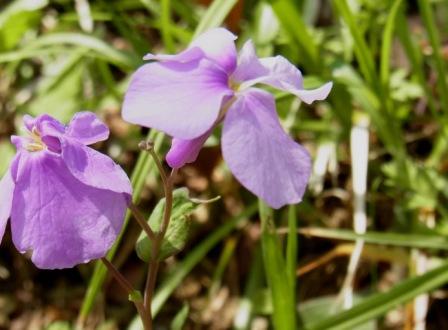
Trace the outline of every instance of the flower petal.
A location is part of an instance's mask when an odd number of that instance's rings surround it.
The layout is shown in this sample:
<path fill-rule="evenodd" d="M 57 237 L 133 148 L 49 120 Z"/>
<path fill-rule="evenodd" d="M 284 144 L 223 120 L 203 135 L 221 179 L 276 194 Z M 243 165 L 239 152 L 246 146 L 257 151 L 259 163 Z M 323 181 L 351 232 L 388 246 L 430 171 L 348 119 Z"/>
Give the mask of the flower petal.
<path fill-rule="evenodd" d="M 189 48 L 178 54 L 155 54 L 149 53 L 142 58 L 145 60 L 168 61 L 186 63 L 192 61 L 197 60 L 205 56 L 204 52 L 198 47 L 192 47 L 194 48 Z"/>
<path fill-rule="evenodd" d="M 211 61 L 206 59 L 202 59 L 186 63 L 170 62 L 153 62 L 140 67 L 133 76 L 123 104 L 123 118 L 129 122 L 160 130 L 176 138 L 187 139 L 195 138 L 205 133 L 213 124 L 218 116 L 223 98 L 234 94 L 228 87 L 227 82 L 228 78 L 226 73 Z"/>
<path fill-rule="evenodd" d="M 231 79 L 237 82 L 243 82 L 248 81 L 269 75 L 269 70 L 261 64 L 260 60 L 257 56 L 252 40 L 248 40 L 241 49 L 239 53 L 238 60 L 238 64 L 236 69 L 234 73 L 232 74 Z"/>
<path fill-rule="evenodd" d="M 17 179 L 13 201 L 13 207 L 11 215 L 11 226 L 13 241 L 15 245 L 20 252 L 32 251 L 32 260 L 37 267 L 46 269 L 67 268 L 104 256 L 115 240 L 121 229 L 126 209 L 127 201 L 123 194 L 97 189 L 83 184 L 70 173 L 60 156 L 45 151 L 33 153 L 23 153 L 20 160 L 22 169 Z"/>
<path fill-rule="evenodd" d="M 226 29 L 222 28 L 214 28 L 205 32 L 196 38 L 188 48 L 200 47 L 207 57 L 220 65 L 227 73 L 231 74 L 235 70 L 236 66 L 237 53 L 235 45 L 236 36 Z"/>
<path fill-rule="evenodd" d="M 92 149 L 73 139 L 65 138 L 62 141 L 62 158 L 69 171 L 80 181 L 85 184 L 92 187 L 109 190 L 118 193 L 126 193 L 130 199 L 132 193 L 132 188 L 129 180 L 126 174 L 120 166 L 115 163 L 112 159 L 105 155 Z"/>
<path fill-rule="evenodd" d="M 8 220 L 10 216 L 12 205 L 13 196 L 15 185 L 11 175 L 10 170 L 8 170 L 0 181 L 0 241 L 2 240 Z"/>
<path fill-rule="evenodd" d="M 57 137 L 65 133 L 65 126 L 60 122 L 54 118 L 47 114 L 42 114 L 35 118 L 28 115 L 25 115 L 23 119 L 26 128 L 31 132 L 35 127 L 41 136 L 50 136 Z"/>
<path fill-rule="evenodd" d="M 328 82 L 318 88 L 310 90 L 298 89 L 291 90 L 289 91 L 298 97 L 304 102 L 308 104 L 310 104 L 317 100 L 322 100 L 326 99 L 330 92 L 332 88 L 333 84 L 332 82 Z"/>
<path fill-rule="evenodd" d="M 77 140 L 86 145 L 92 144 L 97 142 L 102 141 L 107 139 L 109 135 L 109 129 L 94 113 L 85 111 L 76 113 L 70 122 L 66 131 L 67 136 Z"/>
<path fill-rule="evenodd" d="M 213 129 L 209 129 L 206 133 L 194 139 L 190 140 L 185 140 L 173 138 L 172 142 L 171 147 L 166 156 L 166 160 L 168 164 L 171 168 L 179 168 L 183 166 L 187 163 L 191 163 L 195 161 L 203 145 L 211 134 L 212 130 Z"/>
<path fill-rule="evenodd" d="M 275 103 L 272 94 L 256 89 L 250 89 L 240 96 L 229 110 L 224 121 L 222 144 L 223 156 L 231 171 L 240 182 L 249 190 L 262 199 L 273 208 L 279 208 L 286 204 L 292 204 L 300 202 L 306 188 L 311 169 L 310 157 L 305 149 L 290 138 L 283 130 L 279 122 L 275 109 Z"/>
<path fill-rule="evenodd" d="M 259 76 L 252 74 L 249 80 L 247 80 L 241 85 L 241 89 L 246 89 L 256 84 L 261 83 L 267 84 L 271 86 L 291 93 L 297 96 L 305 103 L 310 104 L 317 100 L 322 100 L 326 98 L 331 90 L 332 86 L 332 82 L 329 82 L 316 89 L 308 90 L 303 89 L 303 78 L 301 72 L 292 64 L 282 56 L 263 58 L 259 60 L 255 58 L 251 59 L 255 63 L 260 63 L 268 72 L 263 74 L 262 69 L 258 69 Z M 237 68 L 236 73 L 240 70 Z M 256 64 L 252 64 L 253 67 Z"/>

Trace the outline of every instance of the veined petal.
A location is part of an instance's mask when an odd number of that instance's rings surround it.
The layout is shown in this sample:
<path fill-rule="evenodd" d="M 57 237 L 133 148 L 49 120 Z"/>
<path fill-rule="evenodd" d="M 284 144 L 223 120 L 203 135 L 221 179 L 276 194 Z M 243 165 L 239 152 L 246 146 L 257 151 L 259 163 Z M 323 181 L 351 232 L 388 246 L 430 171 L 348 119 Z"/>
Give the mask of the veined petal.
<path fill-rule="evenodd" d="M 170 150 L 169 151 L 166 156 L 166 160 L 168 164 L 171 168 L 179 168 L 183 166 L 187 163 L 191 163 L 195 161 L 203 145 L 212 132 L 212 129 L 209 129 L 206 133 L 194 139 L 189 140 L 185 140 L 173 138 Z"/>
<path fill-rule="evenodd" d="M 109 129 L 94 113 L 85 111 L 76 113 L 70 122 L 68 126 L 66 131 L 66 135 L 86 145 L 92 144 L 97 142 L 102 141 L 107 139 L 109 135 Z"/>
<path fill-rule="evenodd" d="M 305 103 L 310 104 L 317 100 L 322 100 L 326 98 L 331 90 L 332 86 L 332 82 L 329 82 L 316 89 L 308 90 L 303 89 L 303 78 L 301 73 L 298 69 L 282 56 L 277 56 L 275 57 L 271 57 L 259 59 L 260 60 L 253 58 L 254 63 L 260 63 L 267 71 L 267 73 L 263 73 L 261 69 L 258 69 L 259 75 L 257 78 L 255 74 L 252 74 L 249 80 L 244 81 L 240 88 L 242 89 L 246 89 L 256 84 L 261 83 L 286 91 L 295 95 L 301 99 Z M 236 71 L 237 73 L 239 71 L 238 67 Z"/>
<path fill-rule="evenodd" d="M 0 242 L 2 240 L 8 220 L 10 216 L 11 212 L 13 196 L 15 185 L 11 175 L 10 170 L 8 170 L 0 181 Z"/>
<path fill-rule="evenodd" d="M 122 113 L 125 120 L 132 123 L 160 130 L 174 137 L 182 139 L 193 139 L 205 133 L 213 124 L 217 118 L 220 110 L 223 98 L 233 94 L 228 85 L 228 76 L 221 68 L 208 59 L 203 59 L 186 63 L 172 62 L 155 62 L 147 64 L 139 68 L 132 78 L 124 100 Z"/>
<path fill-rule="evenodd" d="M 126 174 L 121 167 L 114 162 L 111 158 L 73 139 L 65 138 L 62 141 L 62 151 L 61 156 L 71 174 L 80 181 L 86 185 L 96 188 L 103 189 L 119 193 L 125 193 L 130 200 L 132 193 L 132 188 L 129 180 Z"/>
<path fill-rule="evenodd" d="M 196 47 L 200 48 L 208 58 L 219 64 L 229 75 L 236 69 L 237 53 L 235 44 L 236 36 L 226 29 L 222 28 L 214 28 L 203 33 L 194 40 L 189 47 L 189 49 Z"/>
<path fill-rule="evenodd" d="M 23 153 L 20 159 L 22 169 L 17 179 L 13 200 L 14 207 L 11 214 L 11 225 L 13 241 L 15 245 L 20 252 L 32 251 L 32 261 L 37 267 L 46 269 L 67 268 L 104 256 L 115 240 L 122 226 L 127 204 L 126 198 L 123 194 L 110 191 L 97 189 L 84 184 L 74 177 L 65 165 L 60 156 L 44 151 L 32 153 Z"/>
<path fill-rule="evenodd" d="M 292 204 L 300 202 L 305 191 L 311 169 L 311 163 L 309 154 L 303 147 L 296 143 L 283 131 L 277 116 L 273 96 L 266 92 L 256 89 L 250 89 L 240 96 L 229 110 L 224 121 L 222 144 L 223 156 L 231 171 L 243 186 L 262 199 L 273 208 L 279 208 L 286 204 Z"/>

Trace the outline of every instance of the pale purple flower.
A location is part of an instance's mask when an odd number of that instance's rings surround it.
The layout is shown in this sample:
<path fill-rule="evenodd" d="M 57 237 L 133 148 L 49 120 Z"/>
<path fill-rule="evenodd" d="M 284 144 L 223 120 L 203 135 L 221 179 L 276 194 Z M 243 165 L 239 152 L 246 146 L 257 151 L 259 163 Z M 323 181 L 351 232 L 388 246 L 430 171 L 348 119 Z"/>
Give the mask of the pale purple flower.
<path fill-rule="evenodd" d="M 311 161 L 308 153 L 303 147 L 293 141 L 283 130 L 278 119 L 274 98 L 271 94 L 253 86 L 260 84 L 264 84 L 292 93 L 306 103 L 325 99 L 333 86 L 330 82 L 315 90 L 304 90 L 301 72 L 283 57 L 279 56 L 258 59 L 251 41 L 246 42 L 238 56 L 234 41 L 237 37 L 221 27 L 204 33 L 193 42 L 188 49 L 176 55 L 146 55 L 145 59 L 154 61 L 140 67 L 133 76 L 123 104 L 123 118 L 129 122 L 160 130 L 174 137 L 171 148 L 166 158 L 169 165 L 175 169 L 195 160 L 200 149 L 216 125 L 223 122 L 222 141 L 223 156 L 233 174 L 243 185 L 274 208 L 300 202 L 305 190 L 310 173 Z"/>
<path fill-rule="evenodd" d="M 17 148 L 17 153 L 11 164 L 9 169 L 0 182 L 0 241 L 3 236 L 8 219 L 10 216 L 13 243 L 21 253 L 32 252 L 32 262 L 38 267 L 46 269 L 67 268 L 104 256 L 115 240 L 121 229 L 127 205 L 131 198 L 132 190 L 129 180 L 124 171 L 108 157 L 86 146 L 108 138 L 109 130 L 92 112 L 80 112 L 75 115 L 67 127 L 47 114 L 34 118 L 25 115 L 24 123 L 29 135 L 25 137 L 12 136 L 11 140 Z"/>

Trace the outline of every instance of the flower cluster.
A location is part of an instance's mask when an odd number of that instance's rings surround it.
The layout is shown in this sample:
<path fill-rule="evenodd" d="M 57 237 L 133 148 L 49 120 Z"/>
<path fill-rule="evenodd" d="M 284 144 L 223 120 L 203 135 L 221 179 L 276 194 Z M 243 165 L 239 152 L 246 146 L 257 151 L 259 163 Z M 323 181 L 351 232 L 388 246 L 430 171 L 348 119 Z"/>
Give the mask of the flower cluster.
<path fill-rule="evenodd" d="M 184 51 L 176 55 L 146 55 L 144 59 L 152 61 L 141 67 L 133 76 L 123 104 L 123 118 L 129 122 L 158 129 L 173 137 L 172 145 L 166 159 L 170 167 L 177 168 L 195 160 L 202 146 L 215 126 L 223 122 L 222 141 L 223 156 L 233 174 L 247 188 L 274 208 L 300 202 L 305 190 L 310 173 L 311 163 L 309 155 L 303 147 L 293 141 L 282 129 L 277 114 L 273 95 L 254 86 L 264 84 L 294 94 L 306 103 L 325 99 L 332 88 L 331 82 L 315 90 L 304 90 L 302 76 L 299 70 L 284 58 L 280 56 L 259 59 L 250 40 L 246 42 L 238 56 L 234 42 L 236 37 L 222 27 L 208 31 L 200 36 Z"/>
<path fill-rule="evenodd" d="M 310 173 L 311 161 L 307 151 L 284 132 L 277 115 L 274 96 L 255 86 L 263 84 L 291 93 L 306 103 L 325 99 L 333 86 L 330 82 L 315 90 L 304 90 L 301 72 L 283 57 L 257 58 L 252 41 L 246 42 L 238 56 L 235 45 L 235 36 L 225 29 L 219 28 L 208 31 L 195 40 L 188 49 L 176 55 L 149 55 L 144 57 L 151 62 L 143 65 L 133 76 L 123 104 L 123 117 L 129 122 L 158 129 L 172 136 L 172 145 L 165 159 L 173 169 L 195 160 L 201 148 L 216 126 L 223 123 L 222 138 L 223 156 L 233 174 L 248 189 L 275 208 L 299 202 L 303 196 Z M 87 146 L 108 138 L 109 130 L 92 112 L 77 113 L 67 127 L 47 114 L 35 118 L 24 116 L 27 137 L 13 136 L 11 140 L 18 150 L 0 184 L 0 241 L 10 218 L 13 243 L 21 253 L 29 252 L 36 266 L 49 269 L 72 267 L 104 256 L 115 240 L 122 227 L 125 212 L 132 195 L 131 184 L 125 172 L 109 158 Z"/>
<path fill-rule="evenodd" d="M 122 227 L 125 212 L 132 193 L 130 182 L 124 171 L 108 157 L 92 149 L 88 145 L 108 138 L 109 130 L 92 112 L 80 112 L 74 116 L 69 125 L 65 126 L 47 114 L 34 118 L 25 115 L 24 121 L 28 136 L 23 137 L 15 136 L 11 139 L 17 149 L 17 153 L 12 162 L 8 171 L 0 182 L 0 240 L 3 236 L 8 219 L 10 216 L 13 243 L 20 252 L 31 252 L 33 261 L 37 267 L 47 269 L 66 268 L 104 256 L 115 240 Z"/>

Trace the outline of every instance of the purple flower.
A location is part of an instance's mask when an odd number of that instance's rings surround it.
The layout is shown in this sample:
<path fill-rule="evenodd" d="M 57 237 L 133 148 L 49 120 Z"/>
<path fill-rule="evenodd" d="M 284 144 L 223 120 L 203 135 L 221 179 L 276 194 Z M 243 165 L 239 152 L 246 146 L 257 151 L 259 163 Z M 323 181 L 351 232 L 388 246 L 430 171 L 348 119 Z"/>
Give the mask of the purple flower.
<path fill-rule="evenodd" d="M 11 217 L 11 227 L 13 242 L 20 253 L 31 252 L 33 262 L 37 267 L 46 269 L 67 268 L 104 256 L 115 240 L 121 229 L 126 209 L 132 193 L 131 185 L 124 171 L 108 157 L 92 149 L 88 145 L 108 138 L 109 130 L 92 112 L 80 112 L 74 116 L 69 125 L 65 126 L 47 114 L 34 118 L 25 115 L 24 122 L 29 135 L 25 137 L 12 136 L 11 140 L 17 148 L 17 153 L 11 164 L 9 169 L 0 182 L 0 241 L 3 236 L 8 218 Z"/>
<path fill-rule="evenodd" d="M 222 143 L 223 156 L 231 171 L 243 185 L 274 208 L 300 202 L 305 190 L 310 173 L 311 163 L 309 155 L 303 147 L 293 141 L 282 129 L 276 111 L 274 97 L 269 93 L 253 86 L 262 83 L 293 94 L 306 103 L 325 99 L 332 88 L 331 82 L 315 90 L 304 90 L 301 72 L 283 57 L 279 56 L 258 59 L 251 41 L 246 42 L 238 56 L 235 47 L 235 36 L 223 28 L 217 28 L 209 31 L 200 36 L 184 51 L 176 55 L 146 55 L 144 59 L 154 61 L 140 67 L 133 76 L 123 104 L 123 118 L 129 122 L 158 129 L 174 137 L 171 148 L 167 156 L 167 162 L 173 169 L 195 160 L 200 149 L 216 125 L 223 122 Z"/>

